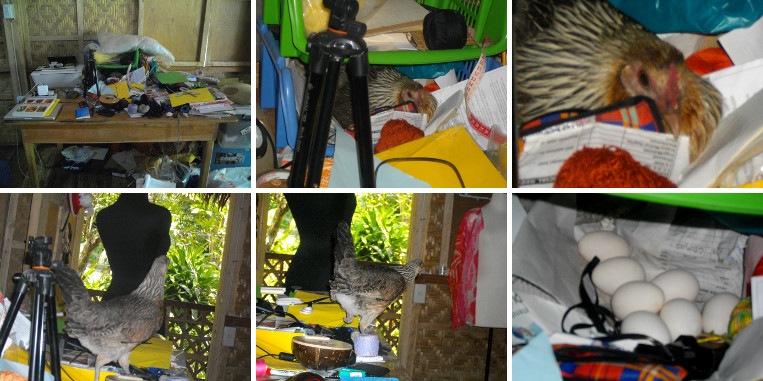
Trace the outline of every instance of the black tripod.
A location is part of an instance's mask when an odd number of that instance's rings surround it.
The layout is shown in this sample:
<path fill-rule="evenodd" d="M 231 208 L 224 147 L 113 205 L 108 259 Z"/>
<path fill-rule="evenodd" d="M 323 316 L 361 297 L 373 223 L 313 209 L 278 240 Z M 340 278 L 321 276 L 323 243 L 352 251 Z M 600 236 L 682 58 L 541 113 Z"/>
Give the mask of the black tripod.
<path fill-rule="evenodd" d="M 330 9 L 328 30 L 309 36 L 307 46 L 310 52 L 307 86 L 303 100 L 300 123 L 289 182 L 289 187 L 318 187 L 320 183 L 334 101 L 341 64 L 344 59 L 350 57 L 347 68 L 350 78 L 353 118 L 355 124 L 358 165 L 361 187 L 374 187 L 373 157 L 372 150 L 367 77 L 368 73 L 368 51 L 363 36 L 367 30 L 365 24 L 355 21 L 355 17 L 358 11 L 358 2 L 354 0 L 323 0 L 324 6 Z"/>
<path fill-rule="evenodd" d="M 11 306 L 0 329 L 0 347 L 4 346 L 19 310 L 22 301 L 29 289 L 30 284 L 35 286 L 34 303 L 31 326 L 28 381 L 43 380 L 45 363 L 45 336 L 50 347 L 51 360 L 50 367 L 56 381 L 61 381 L 57 329 L 55 313 L 55 276 L 50 269 L 52 253 L 48 247 L 52 242 L 52 238 L 48 236 L 30 237 L 28 241 L 28 257 L 31 261 L 32 269 L 26 271 L 22 274 L 16 274 L 12 277 L 16 287 L 11 302 Z"/>

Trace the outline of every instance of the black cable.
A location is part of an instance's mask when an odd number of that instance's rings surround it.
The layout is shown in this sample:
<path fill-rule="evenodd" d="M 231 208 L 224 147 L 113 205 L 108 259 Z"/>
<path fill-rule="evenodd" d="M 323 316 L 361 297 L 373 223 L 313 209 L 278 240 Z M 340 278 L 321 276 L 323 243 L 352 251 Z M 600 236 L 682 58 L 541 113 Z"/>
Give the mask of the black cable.
<path fill-rule="evenodd" d="M 455 173 L 457 177 L 462 188 L 465 188 L 465 185 L 458 169 L 450 162 L 446 160 L 436 158 L 424 157 L 409 157 L 405 158 L 392 158 L 384 160 L 378 164 L 374 172 L 374 182 L 376 182 L 378 171 L 381 166 L 389 162 L 398 161 L 426 161 L 444 164 L 449 166 Z M 376 184 L 373 185 L 376 186 Z"/>
<path fill-rule="evenodd" d="M 270 145 L 272 149 L 273 155 L 273 168 L 278 170 L 277 156 L 275 144 L 269 131 L 259 119 L 257 119 L 256 122 L 257 127 L 261 134 L 265 136 Z"/>

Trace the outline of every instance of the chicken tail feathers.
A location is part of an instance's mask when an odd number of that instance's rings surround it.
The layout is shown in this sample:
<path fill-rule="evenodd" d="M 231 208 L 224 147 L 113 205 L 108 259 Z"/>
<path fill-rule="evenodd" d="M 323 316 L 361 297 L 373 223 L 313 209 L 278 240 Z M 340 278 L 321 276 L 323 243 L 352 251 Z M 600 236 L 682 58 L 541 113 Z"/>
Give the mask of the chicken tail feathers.
<path fill-rule="evenodd" d="M 65 265 L 60 261 L 54 261 L 51 267 L 56 276 L 56 280 L 62 295 L 66 303 L 68 304 L 75 300 L 84 300 L 89 301 L 90 297 L 87 290 L 82 281 L 80 275 L 76 273 L 73 269 Z"/>
<path fill-rule="evenodd" d="M 354 260 L 356 256 L 352 234 L 349 225 L 344 221 L 339 221 L 334 234 L 334 266 L 335 272 L 343 260 L 350 258 Z"/>

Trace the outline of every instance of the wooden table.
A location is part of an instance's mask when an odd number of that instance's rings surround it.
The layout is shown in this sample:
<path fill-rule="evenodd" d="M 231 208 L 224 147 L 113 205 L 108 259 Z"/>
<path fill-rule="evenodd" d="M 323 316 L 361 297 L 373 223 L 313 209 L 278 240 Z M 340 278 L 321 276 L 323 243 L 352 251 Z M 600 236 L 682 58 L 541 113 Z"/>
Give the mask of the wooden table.
<path fill-rule="evenodd" d="M 28 167 L 31 172 L 34 186 L 39 188 L 39 180 L 33 146 L 40 143 L 73 144 L 158 142 L 199 141 L 203 142 L 202 165 L 200 169 L 200 187 L 206 187 L 212 156 L 213 147 L 219 123 L 236 122 L 236 117 L 218 119 L 196 116 L 175 118 L 165 117 L 151 119 L 143 117 L 131 118 L 125 113 L 119 113 L 110 118 L 95 114 L 90 118 L 76 120 L 75 111 L 78 107 L 77 102 L 66 101 L 62 100 L 62 109 L 56 119 L 51 121 L 41 120 L 28 120 L 6 121 L 6 123 L 19 125 Z"/>

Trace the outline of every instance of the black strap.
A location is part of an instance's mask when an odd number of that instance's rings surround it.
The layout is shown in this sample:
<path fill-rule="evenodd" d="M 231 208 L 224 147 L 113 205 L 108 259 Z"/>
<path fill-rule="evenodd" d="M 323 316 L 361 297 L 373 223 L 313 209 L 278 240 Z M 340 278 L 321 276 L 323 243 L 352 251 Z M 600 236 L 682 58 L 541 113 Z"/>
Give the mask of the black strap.
<path fill-rule="evenodd" d="M 594 301 L 591 300 L 585 288 L 584 280 L 587 275 L 593 285 L 591 277 L 593 269 L 597 266 L 600 261 L 599 257 L 594 257 L 585 267 L 581 276 L 579 287 L 579 294 L 581 298 L 581 302 L 569 308 L 562 317 L 562 331 L 566 333 L 575 333 L 576 330 L 583 329 L 595 328 L 597 332 L 607 335 L 612 335 L 619 334 L 619 323 L 615 318 L 614 314 L 608 309 L 599 305 L 598 295 L 594 286 Z M 592 324 L 581 323 L 573 325 L 569 331 L 566 330 L 564 322 L 571 311 L 581 307 L 592 322 Z M 607 331 L 605 324 L 609 319 L 615 327 L 614 331 Z"/>

